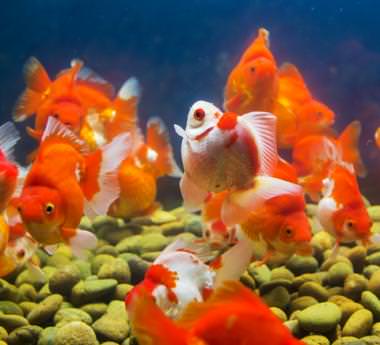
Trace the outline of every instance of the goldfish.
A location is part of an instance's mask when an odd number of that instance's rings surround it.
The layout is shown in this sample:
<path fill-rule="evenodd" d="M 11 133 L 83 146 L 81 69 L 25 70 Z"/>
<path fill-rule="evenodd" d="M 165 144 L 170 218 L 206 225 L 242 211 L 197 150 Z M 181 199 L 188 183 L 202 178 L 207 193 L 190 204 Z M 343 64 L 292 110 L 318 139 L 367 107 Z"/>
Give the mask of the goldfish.
<path fill-rule="evenodd" d="M 278 120 L 277 140 L 280 148 L 292 148 L 296 141 L 307 135 L 314 134 L 329 133 L 335 121 L 335 113 L 326 105 L 313 97 L 297 67 L 288 63 L 284 63 L 278 70 L 279 84 L 278 95 L 272 111 L 276 116 Z"/>
<path fill-rule="evenodd" d="M 15 127 L 10 121 L 0 126 L 0 196 L 0 214 L 4 211 L 16 189 L 18 181 L 19 173 L 19 168 L 16 163 L 12 162 L 12 155 L 14 148 L 16 144 L 20 139 L 19 133 Z"/>
<path fill-rule="evenodd" d="M 375 140 L 375 142 L 378 148 L 380 148 L 380 128 L 377 128 L 377 129 L 374 136 Z"/>
<path fill-rule="evenodd" d="M 30 237 L 23 229 L 20 233 L 15 229 L 22 227 L 21 223 L 16 227 L 9 225 L 4 217 L 0 215 L 0 277 L 3 277 L 9 274 L 17 268 L 27 263 L 30 271 L 39 274 L 34 266 L 31 262 L 31 259 L 38 247 L 37 242 Z"/>
<path fill-rule="evenodd" d="M 215 193 L 225 191 L 230 191 L 222 206 L 222 221 L 228 226 L 241 223 L 249 214 L 253 207 L 263 203 L 267 198 L 281 193 L 288 188 L 292 189 L 295 185 L 283 182 L 282 180 L 270 177 L 276 167 L 277 161 L 277 152 L 275 136 L 275 118 L 271 113 L 255 112 L 239 116 L 234 113 L 228 112 L 224 113 L 213 104 L 203 101 L 198 101 L 190 109 L 185 130 L 175 124 L 175 130 L 182 138 L 181 154 L 185 172 L 180 181 L 180 187 L 185 207 L 190 210 L 199 210 L 210 192 Z"/>
<path fill-rule="evenodd" d="M 276 62 L 269 48 L 269 32 L 263 28 L 259 28 L 258 35 L 244 53 L 238 63 L 229 74 L 224 93 L 224 107 L 226 111 L 231 111 L 241 115 L 253 111 L 272 111 L 277 96 L 278 86 L 278 79 Z"/>
<path fill-rule="evenodd" d="M 49 117 L 36 158 L 27 175 L 20 195 L 11 200 L 8 212 L 10 218 L 19 215 L 28 232 L 41 244 L 45 246 L 57 244 L 63 241 L 71 245 L 74 255 L 83 256 L 83 249 L 93 248 L 96 243 L 95 235 L 87 231 L 77 229 L 83 213 L 90 217 L 100 214 L 106 214 L 111 203 L 118 197 L 120 190 L 117 179 L 117 169 L 130 147 L 128 134 L 123 134 L 115 138 L 112 142 L 89 154 L 85 145 L 74 133 L 54 118 Z"/>
<path fill-rule="evenodd" d="M 173 319 L 178 318 L 188 304 L 193 301 L 203 301 L 212 290 L 214 283 L 215 272 L 201 260 L 208 257 L 207 248 L 195 243 L 190 243 L 180 239 L 174 242 L 167 247 L 152 264 L 145 273 L 144 280 L 137 284 L 127 296 L 126 301 L 133 299 L 136 294 L 138 295 L 143 287 L 155 299 L 155 303 L 164 311 L 166 315 Z"/>
<path fill-rule="evenodd" d="M 300 183 L 305 187 L 305 191 L 310 195 L 313 200 L 319 201 L 323 178 L 326 178 L 330 168 L 336 162 L 345 162 L 353 165 L 358 176 L 366 176 L 366 168 L 361 158 L 358 146 L 361 130 L 361 125 L 359 121 L 352 121 L 345 129 L 338 138 L 325 135 L 314 135 L 306 136 L 295 144 L 292 154 L 293 164 L 300 178 Z"/>
<path fill-rule="evenodd" d="M 112 105 L 111 99 L 113 96 L 113 87 L 107 82 L 85 66 L 81 60 L 77 59 L 72 60 L 70 68 L 62 71 L 58 74 L 55 80 L 51 80 L 47 72 L 43 66 L 36 58 L 32 57 L 26 63 L 24 67 L 24 76 L 26 84 L 26 89 L 19 98 L 15 106 L 13 114 L 13 119 L 17 122 L 23 121 L 35 114 L 35 128 L 27 128 L 29 134 L 33 137 L 39 140 L 43 132 L 49 117 L 54 117 L 75 132 L 79 132 L 85 117 L 89 109 L 102 110 Z"/>
<path fill-rule="evenodd" d="M 118 217 L 127 218 L 134 216 L 147 214 L 153 211 L 158 206 L 155 202 L 157 193 L 157 179 L 163 176 L 168 175 L 174 177 L 180 177 L 182 173 L 174 160 L 173 151 L 171 146 L 167 129 L 162 120 L 156 117 L 148 120 L 147 127 L 146 139 L 136 143 L 132 138 L 133 145 L 135 148 L 123 161 L 118 170 L 118 179 L 120 187 L 120 196 L 112 205 L 109 213 L 114 216 Z"/>
<path fill-rule="evenodd" d="M 346 164 L 335 164 L 331 169 L 329 174 L 323 182 L 324 187 L 322 199 L 318 202 L 317 217 L 324 230 L 328 232 L 335 237 L 337 246 L 342 242 L 355 241 L 360 240 L 364 245 L 368 245 L 374 238 L 371 233 L 372 222 L 366 209 L 352 165 Z"/>
<path fill-rule="evenodd" d="M 168 318 L 155 303 L 153 297 L 144 289 L 139 293 L 127 300 L 127 308 L 131 323 L 132 332 L 137 338 L 140 345 L 154 344 L 159 345 L 223 345 L 232 344 L 237 345 L 252 344 L 267 344 L 269 338 L 272 345 L 300 345 L 304 343 L 293 337 L 289 330 L 253 292 L 237 281 L 227 281 L 222 286 L 215 290 L 206 302 L 192 302 L 185 310 L 179 320 L 175 321 Z"/>

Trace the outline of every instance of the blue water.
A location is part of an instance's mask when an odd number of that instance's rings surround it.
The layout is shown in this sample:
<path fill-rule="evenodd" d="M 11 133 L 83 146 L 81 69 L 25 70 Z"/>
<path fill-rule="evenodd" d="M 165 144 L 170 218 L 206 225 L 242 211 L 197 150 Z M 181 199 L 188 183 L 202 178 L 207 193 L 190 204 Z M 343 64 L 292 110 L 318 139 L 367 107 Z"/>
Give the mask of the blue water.
<path fill-rule="evenodd" d="M 206 99 L 221 105 L 224 85 L 229 71 L 255 35 L 258 27 L 265 26 L 271 32 L 271 48 L 279 62 L 290 61 L 300 68 L 314 95 L 334 109 L 337 114 L 337 129 L 341 129 L 353 119 L 360 119 L 364 126 L 363 144 L 365 162 L 371 166 L 369 181 L 377 176 L 380 170 L 380 154 L 372 142 L 373 132 L 380 124 L 380 27 L 378 23 L 380 12 L 380 2 L 373 0 L 319 0 L 255 1 L 237 0 L 146 1 L 114 0 L 110 1 L 86 0 L 18 0 L 2 4 L 0 16 L 0 115 L 2 122 L 9 118 L 15 101 L 24 87 L 22 76 L 22 66 L 26 59 L 33 55 L 42 61 L 51 75 L 66 67 L 72 58 L 78 57 L 117 87 L 132 74 L 143 84 L 143 96 L 140 108 L 140 117 L 143 124 L 149 116 L 160 116 L 171 126 L 173 122 L 184 123 L 187 109 L 195 100 Z M 177 148 L 180 140 L 172 132 L 173 143 Z M 25 136 L 23 151 L 32 141 Z M 363 185 L 365 192 L 369 192 L 369 182 Z"/>

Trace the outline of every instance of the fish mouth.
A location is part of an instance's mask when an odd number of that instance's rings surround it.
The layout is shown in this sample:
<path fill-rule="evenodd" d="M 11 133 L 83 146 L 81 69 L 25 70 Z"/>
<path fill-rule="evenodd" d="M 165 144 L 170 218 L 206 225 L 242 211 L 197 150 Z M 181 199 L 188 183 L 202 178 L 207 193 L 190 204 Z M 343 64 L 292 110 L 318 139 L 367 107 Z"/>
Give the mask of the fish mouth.
<path fill-rule="evenodd" d="M 313 249 L 310 243 L 307 242 L 302 244 L 297 248 L 296 253 L 297 255 L 304 256 L 311 256 L 313 253 Z"/>

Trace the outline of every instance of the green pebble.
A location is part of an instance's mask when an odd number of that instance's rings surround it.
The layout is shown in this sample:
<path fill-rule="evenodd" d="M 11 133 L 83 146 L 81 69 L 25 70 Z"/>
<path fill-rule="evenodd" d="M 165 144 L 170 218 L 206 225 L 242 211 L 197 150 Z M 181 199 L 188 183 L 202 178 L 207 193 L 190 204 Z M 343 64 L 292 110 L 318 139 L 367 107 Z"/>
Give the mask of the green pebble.
<path fill-rule="evenodd" d="M 373 317 L 371 312 L 365 309 L 361 309 L 353 313 L 349 318 L 345 324 L 342 331 L 342 336 L 351 336 L 360 338 L 368 334 L 372 326 L 373 322 Z"/>
<path fill-rule="evenodd" d="M 360 339 L 363 343 L 363 344 L 368 345 L 379 345 L 380 343 L 380 337 L 375 335 L 369 335 L 371 336 L 366 336 Z"/>
<path fill-rule="evenodd" d="M 140 245 L 140 241 L 143 239 L 143 235 L 135 235 L 128 237 L 123 240 L 116 245 L 116 249 L 121 253 L 130 253 L 139 254 Z"/>
<path fill-rule="evenodd" d="M 136 230 L 129 227 L 128 228 L 120 229 L 113 231 L 104 232 L 104 233 L 99 232 L 99 236 L 103 237 L 106 241 L 113 245 L 117 245 L 118 243 L 124 239 L 134 235 L 136 232 L 140 232 L 140 229 Z"/>
<path fill-rule="evenodd" d="M 314 257 L 310 256 L 309 257 L 303 256 L 294 255 L 287 261 L 286 266 L 292 273 L 296 275 L 300 275 L 306 273 L 315 273 L 318 268 L 318 262 Z"/>
<path fill-rule="evenodd" d="M 36 345 L 38 341 L 40 333 L 42 332 L 42 328 L 38 326 L 33 326 L 27 325 L 29 326 L 24 326 L 16 329 L 12 331 L 9 335 L 7 339 L 7 343 L 10 345 L 22 345 L 26 344 L 31 345 Z"/>
<path fill-rule="evenodd" d="M 5 328 L 0 326 L 0 340 L 4 340 L 8 337 L 8 333 L 6 329 Z"/>
<path fill-rule="evenodd" d="M 103 254 L 110 255 L 116 257 L 120 254 L 119 253 L 117 249 L 114 246 L 110 245 L 106 245 L 96 249 L 95 254 L 98 255 Z"/>
<path fill-rule="evenodd" d="M 348 251 L 347 256 L 347 257 L 351 262 L 353 266 L 355 274 L 356 273 L 362 273 L 366 263 L 366 255 L 367 251 L 365 247 L 361 246 L 355 246 Z"/>
<path fill-rule="evenodd" d="M 380 266 L 376 265 L 367 265 L 363 270 L 363 275 L 368 279 L 370 279 L 372 275 L 376 272 L 380 270 Z"/>
<path fill-rule="evenodd" d="M 289 307 L 289 309 L 290 313 L 291 313 L 297 310 L 301 310 L 305 309 L 310 306 L 317 304 L 318 304 L 318 302 L 314 297 L 308 296 L 301 296 L 291 300 Z"/>
<path fill-rule="evenodd" d="M 34 309 L 38 304 L 34 302 L 24 301 L 25 302 L 21 302 L 19 305 L 23 312 L 23 315 L 28 315 L 32 309 Z"/>
<path fill-rule="evenodd" d="M 240 278 L 240 282 L 244 284 L 247 287 L 253 290 L 256 288 L 256 283 L 255 281 L 247 271 L 246 270 Z"/>
<path fill-rule="evenodd" d="M 152 233 L 154 234 L 150 234 L 143 236 L 138 245 L 139 253 L 143 254 L 147 252 L 154 252 L 161 251 L 169 244 L 169 240 L 164 236 L 162 234 L 158 234 Z"/>
<path fill-rule="evenodd" d="M 284 322 L 284 326 L 286 326 L 293 335 L 298 336 L 301 332 L 300 326 L 299 325 L 299 321 L 295 319 L 292 319 Z"/>
<path fill-rule="evenodd" d="M 60 268 L 55 272 L 49 280 L 49 288 L 51 292 L 67 296 L 71 293 L 72 288 L 75 284 L 79 282 L 81 275 L 79 268 L 75 265 L 71 264 Z"/>
<path fill-rule="evenodd" d="M 37 297 L 37 292 L 34 286 L 30 284 L 25 283 L 25 284 L 20 285 L 18 289 L 20 294 L 21 294 L 21 300 L 26 301 L 35 301 Z"/>
<path fill-rule="evenodd" d="M 323 253 L 325 254 L 327 258 L 322 264 L 320 267 L 320 270 L 323 271 L 328 271 L 331 267 L 337 263 L 345 263 L 351 266 L 352 266 L 352 264 L 350 260 L 345 256 L 341 255 L 337 255 L 335 258 L 331 258 L 331 250 L 328 250 Z"/>
<path fill-rule="evenodd" d="M 42 268 L 42 270 L 44 273 L 46 277 L 46 280 L 49 280 L 53 275 L 56 272 L 57 268 L 55 267 L 50 266 L 46 266 Z"/>
<path fill-rule="evenodd" d="M 54 323 L 57 324 L 62 322 L 63 321 L 67 323 L 73 321 L 81 321 L 87 324 L 91 325 L 93 321 L 91 316 L 83 310 L 74 308 L 64 308 L 66 309 L 61 309 L 57 311 L 54 317 Z"/>
<path fill-rule="evenodd" d="M 93 231 L 94 230 L 92 224 L 92 222 L 89 217 L 83 216 L 80 222 L 79 228 L 85 230 L 89 231 Z"/>
<path fill-rule="evenodd" d="M 328 301 L 335 304 L 341 309 L 342 313 L 341 325 L 342 324 L 344 324 L 349 317 L 355 312 L 358 310 L 363 309 L 363 306 L 360 304 L 355 302 L 347 297 L 346 297 L 342 295 L 334 295 L 330 297 Z"/>
<path fill-rule="evenodd" d="M 112 256 L 107 254 L 99 254 L 101 255 L 96 255 L 92 261 L 91 265 L 93 275 L 94 274 L 98 274 L 98 272 L 103 264 L 113 262 L 115 259 L 116 258 Z"/>
<path fill-rule="evenodd" d="M 259 290 L 261 295 L 263 295 L 267 293 L 275 288 L 279 286 L 281 286 L 289 290 L 291 286 L 291 282 L 289 280 L 285 279 L 275 279 L 275 281 L 272 277 L 272 280 L 268 282 L 261 284 Z"/>
<path fill-rule="evenodd" d="M 91 267 L 91 263 L 87 261 L 78 259 L 72 262 L 79 270 L 80 272 L 80 279 L 83 280 L 84 280 L 89 277 L 92 273 Z"/>
<path fill-rule="evenodd" d="M 372 254 L 371 254 L 366 257 L 366 263 L 370 265 L 380 265 L 380 252 L 376 252 Z"/>
<path fill-rule="evenodd" d="M 371 311 L 376 321 L 380 321 L 380 301 L 376 295 L 369 291 L 365 291 L 362 293 L 361 300 L 361 304 L 366 308 Z"/>
<path fill-rule="evenodd" d="M 297 290 L 301 287 L 300 286 L 307 282 L 314 282 L 320 284 L 322 283 L 323 277 L 324 277 L 328 274 L 325 272 L 318 272 L 316 273 L 306 273 L 296 277 L 295 278 L 292 283 L 292 287 Z"/>
<path fill-rule="evenodd" d="M 57 328 L 55 327 L 48 327 L 44 329 L 43 330 L 40 335 L 37 345 L 55 345 L 55 337 L 57 332 Z"/>
<path fill-rule="evenodd" d="M 15 302 L 19 302 L 21 298 L 21 295 L 17 287 L 13 285 L 2 279 L 0 279 L 0 300 L 9 300 Z"/>
<path fill-rule="evenodd" d="M 159 251 L 155 252 L 148 252 L 141 255 L 141 257 L 144 261 L 145 260 L 149 262 L 152 262 L 156 260 L 159 256 L 162 253 Z"/>
<path fill-rule="evenodd" d="M 93 228 L 95 232 L 101 231 L 102 232 L 114 231 L 118 229 L 119 227 L 119 223 L 118 219 L 110 216 L 102 215 L 101 216 L 97 216 L 94 220 L 92 224 L 92 228 Z"/>
<path fill-rule="evenodd" d="M 57 293 L 46 298 L 34 309 L 28 314 L 27 319 L 31 324 L 42 325 L 48 324 L 52 320 L 54 315 L 58 310 L 62 304 L 63 300 L 62 296 L 58 295 Z"/>
<path fill-rule="evenodd" d="M 37 294 L 36 300 L 39 302 L 43 300 L 47 297 L 51 295 L 52 294 L 49 288 L 49 284 L 47 282 L 40 290 Z"/>
<path fill-rule="evenodd" d="M 341 310 L 335 304 L 328 302 L 323 302 L 306 308 L 298 313 L 297 318 L 299 320 L 301 328 L 307 331 L 319 333 L 325 333 L 330 331 L 336 328 L 340 321 L 342 316 Z"/>
<path fill-rule="evenodd" d="M 46 251 L 43 250 L 39 248 L 37 249 L 35 254 L 36 254 L 40 261 L 41 266 L 45 266 L 48 258 L 49 258 L 49 256 L 46 252 Z"/>
<path fill-rule="evenodd" d="M 119 343 L 126 339 L 129 333 L 128 317 L 126 312 L 124 303 L 120 301 L 113 301 L 108 308 L 107 313 L 97 320 L 92 326 L 95 331 L 97 335 L 108 340 L 114 341 Z"/>
<path fill-rule="evenodd" d="M 262 296 L 263 299 L 266 304 L 271 307 L 277 307 L 281 309 L 286 309 L 290 301 L 290 296 L 288 290 L 282 286 L 278 286 Z"/>
<path fill-rule="evenodd" d="M 328 271 L 327 277 L 327 281 L 330 286 L 342 286 L 347 276 L 353 273 L 353 271 L 352 266 L 346 263 L 342 262 L 338 262 L 331 266 L 329 270 Z"/>
<path fill-rule="evenodd" d="M 368 285 L 368 290 L 375 294 L 378 297 L 380 297 L 380 271 L 378 271 L 374 273 L 373 274 L 369 280 Z"/>
<path fill-rule="evenodd" d="M 372 221 L 376 222 L 380 221 L 380 206 L 378 205 L 376 206 L 371 206 L 367 208 L 368 213 L 372 220 Z"/>
<path fill-rule="evenodd" d="M 37 289 L 40 289 L 46 282 L 46 277 L 38 276 L 34 275 L 27 269 L 26 269 L 18 275 L 15 282 L 15 285 L 19 287 L 20 285 L 25 284 L 29 284 L 33 286 Z"/>
<path fill-rule="evenodd" d="M 145 273 L 149 266 L 149 263 L 142 259 L 138 256 L 134 254 L 128 253 L 124 253 L 119 256 L 119 258 L 123 259 L 128 265 L 130 269 L 131 273 L 131 283 L 135 285 L 136 284 L 143 280 L 144 278 Z"/>
<path fill-rule="evenodd" d="M 92 318 L 94 320 L 96 320 L 105 314 L 107 310 L 107 304 L 103 303 L 93 303 L 91 304 L 87 304 L 79 308 L 89 314 Z"/>
<path fill-rule="evenodd" d="M 123 259 L 117 258 L 114 261 L 105 263 L 101 266 L 98 272 L 98 277 L 101 279 L 105 279 L 109 278 L 117 280 L 118 284 L 125 283 L 129 283 L 131 279 L 131 273 L 128 265 Z"/>
<path fill-rule="evenodd" d="M 94 280 L 82 281 L 78 283 L 73 287 L 71 299 L 74 305 L 81 305 L 96 302 L 100 302 L 104 300 L 108 300 L 114 293 L 118 282 L 114 279 L 100 279 Z"/>
<path fill-rule="evenodd" d="M 256 263 L 252 263 L 248 268 L 248 272 L 255 280 L 259 286 L 264 283 L 269 282 L 271 279 L 271 272 L 267 265 L 263 264 L 263 265 L 256 266 L 258 265 Z"/>
<path fill-rule="evenodd" d="M 377 323 L 374 323 L 372 327 L 371 334 L 374 335 L 380 336 L 380 322 L 375 322 Z M 1 336 L 0 338 L 1 340 Z"/>
<path fill-rule="evenodd" d="M 4 328 L 9 332 L 13 331 L 14 329 L 22 327 L 27 325 L 30 323 L 24 317 L 17 315 L 9 315 L 1 313 L 0 314 L 0 327 Z"/>
<path fill-rule="evenodd" d="M 118 284 L 115 291 L 114 298 L 115 300 L 119 300 L 124 301 L 125 298 L 128 293 L 132 290 L 134 286 L 129 284 Z"/>
<path fill-rule="evenodd" d="M 361 297 L 362 292 L 366 290 L 368 286 L 368 281 L 366 278 L 359 274 L 354 273 L 347 276 L 344 283 L 343 291 L 344 295 L 355 301 L 359 301 Z"/>
<path fill-rule="evenodd" d="M 360 342 L 360 340 L 358 338 L 349 336 L 347 337 L 342 337 L 332 343 L 332 345 L 366 345 L 362 342 Z"/>
<path fill-rule="evenodd" d="M 302 339 L 303 342 L 308 345 L 330 345 L 330 343 L 329 339 L 321 335 L 310 335 L 303 338 Z"/>
<path fill-rule="evenodd" d="M 5 314 L 10 314 L 23 316 L 24 315 L 22 310 L 19 306 L 19 305 L 13 302 L 9 301 L 0 301 L 0 312 L 2 312 Z"/>
<path fill-rule="evenodd" d="M 69 264 L 70 262 L 70 258 L 66 255 L 62 253 L 57 252 L 55 253 L 47 259 L 47 265 L 50 266 L 57 268 L 59 268 Z"/>
<path fill-rule="evenodd" d="M 55 337 L 55 345 L 99 345 L 95 334 L 92 328 L 86 324 L 82 322 L 78 321 L 73 321 L 63 326 L 57 330 Z"/>
<path fill-rule="evenodd" d="M 328 299 L 329 295 L 327 289 L 318 283 L 314 282 L 306 282 L 300 287 L 298 292 L 300 297 L 301 296 L 309 296 L 314 297 L 317 301 L 322 302 L 326 301 Z"/>
<path fill-rule="evenodd" d="M 287 321 L 287 316 L 285 312 L 281 309 L 276 307 L 271 307 L 270 309 L 275 316 L 277 317 L 283 322 Z"/>
<path fill-rule="evenodd" d="M 283 279 L 288 280 L 292 282 L 293 281 L 295 277 L 293 273 L 285 267 L 284 266 L 278 267 L 277 267 L 271 270 L 271 280 Z"/>
<path fill-rule="evenodd" d="M 184 221 L 180 220 L 182 221 L 176 221 L 165 224 L 164 223 L 161 227 L 162 234 L 165 236 L 174 236 L 183 233 L 185 229 L 185 225 Z"/>

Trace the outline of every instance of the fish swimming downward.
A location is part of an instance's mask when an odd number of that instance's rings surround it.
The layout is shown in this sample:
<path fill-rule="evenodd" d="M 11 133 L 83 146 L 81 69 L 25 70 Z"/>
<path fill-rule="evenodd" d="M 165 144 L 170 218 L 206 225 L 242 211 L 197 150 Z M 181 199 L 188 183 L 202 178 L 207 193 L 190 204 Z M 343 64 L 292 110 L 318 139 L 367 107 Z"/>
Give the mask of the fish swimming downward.
<path fill-rule="evenodd" d="M 204 303 L 194 302 L 187 307 L 178 321 L 173 321 L 165 316 L 163 312 L 156 304 L 150 293 L 144 288 L 127 300 L 127 307 L 130 317 L 132 331 L 140 345 L 226 345 L 230 344 L 239 345 L 261 345 L 268 344 L 268 338 L 271 345 L 300 345 L 305 344 L 293 337 L 288 329 L 255 294 L 239 282 L 229 281 L 214 291 Z"/>
<path fill-rule="evenodd" d="M 199 210 L 210 192 L 215 193 L 225 191 L 229 192 L 222 208 L 222 221 L 228 226 L 241 223 L 249 214 L 252 209 L 265 201 L 268 197 L 277 195 L 289 189 L 294 190 L 295 185 L 283 181 L 269 176 L 274 172 L 277 162 L 277 150 L 275 136 L 275 118 L 271 113 L 255 112 L 239 116 L 234 113 L 228 112 L 224 113 L 210 102 L 198 101 L 190 109 L 185 130 L 175 124 L 176 132 L 183 138 L 181 150 L 184 172 L 180 185 L 185 207 L 190 210 Z"/>
<path fill-rule="evenodd" d="M 96 243 L 96 236 L 90 232 L 77 229 L 83 213 L 90 217 L 100 214 L 106 214 L 111 203 L 119 196 L 120 190 L 117 178 L 117 169 L 123 159 L 131 148 L 128 134 L 123 134 L 115 138 L 112 142 L 89 154 L 84 143 L 71 131 L 54 118 L 50 117 L 43 135 L 42 140 L 35 159 L 25 179 L 24 185 L 20 195 L 12 199 L 7 211 L 11 219 L 19 215 L 27 230 L 39 243 L 45 246 L 54 245 L 61 242 L 66 242 L 71 246 L 74 254 L 78 256 L 83 256 L 83 250 L 94 247 Z"/>
<path fill-rule="evenodd" d="M 335 164 L 328 176 L 323 182 L 324 187 L 323 196 L 318 205 L 317 214 L 317 218 L 325 230 L 335 237 L 336 241 L 336 251 L 340 243 L 360 240 L 365 245 L 375 242 L 379 242 L 378 235 L 372 235 L 371 230 L 372 223 L 362 197 L 356 178 L 353 167 L 346 164 Z"/>

